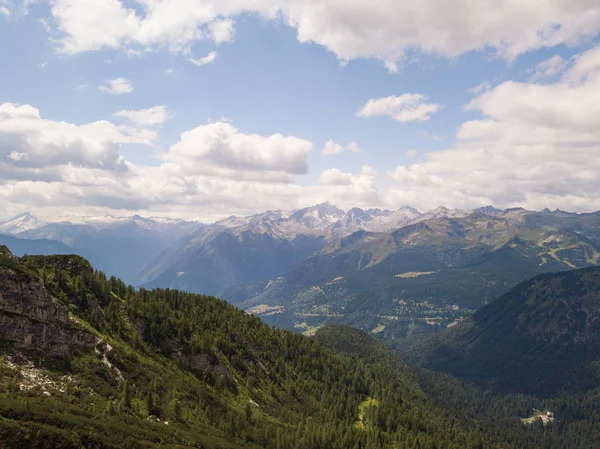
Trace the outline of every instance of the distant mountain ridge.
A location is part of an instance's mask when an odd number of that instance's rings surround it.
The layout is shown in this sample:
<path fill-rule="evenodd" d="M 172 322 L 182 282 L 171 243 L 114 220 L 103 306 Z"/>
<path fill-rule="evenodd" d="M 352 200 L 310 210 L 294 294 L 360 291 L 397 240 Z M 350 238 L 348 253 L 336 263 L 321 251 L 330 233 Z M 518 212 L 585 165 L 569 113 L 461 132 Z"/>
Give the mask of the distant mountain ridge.
<path fill-rule="evenodd" d="M 16 235 L 23 232 L 43 226 L 45 222 L 35 217 L 31 213 L 27 212 L 27 213 L 20 214 L 7 221 L 0 223 L 0 232 L 6 234 L 11 234 Z"/>
<path fill-rule="evenodd" d="M 65 215 L 52 220 L 41 219 L 30 212 L 22 213 L 8 220 L 0 222 L 0 234 L 18 235 L 55 225 L 89 226 L 99 229 L 107 228 L 133 222 L 143 228 L 153 229 L 175 227 L 210 227 L 214 229 L 233 228 L 255 225 L 270 221 L 294 232 L 311 233 L 320 233 L 332 225 L 344 231 L 329 230 L 331 234 L 337 235 L 348 234 L 356 230 L 363 230 L 373 232 L 382 232 L 406 225 L 437 218 L 461 218 L 476 212 L 490 216 L 496 216 L 513 211 L 536 212 L 559 217 L 569 217 L 591 215 L 584 213 L 580 214 L 559 210 L 552 211 L 547 208 L 541 211 L 527 211 L 521 208 L 501 209 L 490 206 L 480 207 L 472 210 L 452 209 L 441 206 L 424 213 L 410 206 L 403 206 L 396 210 L 372 208 L 366 209 L 355 207 L 346 211 L 328 202 L 293 211 L 271 210 L 247 216 L 232 216 L 212 222 L 164 217 L 144 217 L 139 215 L 127 216 L 87 216 Z M 292 227 L 289 223 L 297 224 L 296 228 Z"/>
<path fill-rule="evenodd" d="M 261 314 L 271 323 L 290 328 L 306 327 L 311 328 L 331 322 L 356 326 L 389 340 L 414 333 L 430 332 L 454 324 L 524 280 L 541 273 L 598 265 L 600 260 L 600 213 L 578 215 L 559 212 L 533 212 L 522 209 L 510 209 L 499 213 L 495 211 L 476 211 L 466 215 L 444 216 L 411 223 L 392 231 L 380 233 L 360 231 L 329 243 L 311 257 L 272 278 L 231 288 L 221 293 L 224 298 L 254 313 Z"/>
<path fill-rule="evenodd" d="M 272 233 L 280 237 L 291 239 L 299 235 L 317 235 L 329 238 L 341 237 L 360 230 L 366 230 L 375 232 L 397 228 L 419 218 L 423 215 L 416 209 L 405 206 L 395 211 L 378 209 L 367 209 L 355 208 L 345 211 L 327 202 L 318 205 L 289 212 L 279 210 L 266 212 L 245 217 L 230 217 L 216 222 L 209 226 L 216 229 L 221 228 L 235 229 L 237 234 L 248 231 L 258 233 Z"/>
<path fill-rule="evenodd" d="M 169 218 L 145 218 L 138 215 L 126 217 L 85 217 L 65 216 L 52 221 L 42 220 L 27 212 L 0 224 L 0 233 L 9 234 L 20 239 L 58 241 L 72 248 L 74 253 L 87 257 L 100 269 L 135 285 L 176 288 L 215 295 L 233 286 L 273 279 L 303 262 L 309 257 L 323 252 L 330 253 L 352 243 L 356 248 L 392 231 L 438 220 L 458 220 L 478 215 L 485 217 L 524 220 L 517 225 L 526 227 L 547 226 L 560 227 L 567 223 L 567 228 L 577 232 L 586 219 L 584 215 L 553 211 L 531 212 L 520 209 L 501 210 L 490 206 L 471 211 L 457 210 L 440 207 L 423 214 L 412 207 L 403 207 L 395 211 L 390 210 L 353 208 L 345 211 L 327 202 L 293 211 L 270 211 L 245 217 L 229 217 L 210 224 Z M 543 216 L 542 223 L 534 223 L 538 216 Z M 378 253 L 382 258 L 387 251 Z"/>
<path fill-rule="evenodd" d="M 150 219 L 139 216 L 125 217 L 75 217 L 71 216 L 61 217 L 54 221 L 44 221 L 27 212 L 0 224 L 0 233 L 8 234 L 21 240 L 38 240 L 53 241 L 56 248 L 55 253 L 65 253 L 69 252 L 89 258 L 98 268 L 111 275 L 119 276 L 132 283 L 137 283 L 137 272 L 152 259 L 183 237 L 202 227 L 200 223 L 181 220 L 157 218 Z M 58 243 L 71 247 L 71 251 L 64 250 Z M 49 254 L 45 250 L 40 254 Z"/>
<path fill-rule="evenodd" d="M 355 207 L 347 212 L 328 203 L 289 212 L 281 211 L 270 211 L 245 217 L 230 217 L 210 224 L 169 218 L 145 218 L 138 215 L 123 217 L 104 216 L 94 217 L 62 216 L 53 221 L 40 219 L 27 212 L 0 224 L 0 232 L 22 239 L 56 241 L 73 248 L 72 252 L 90 258 L 94 265 L 111 275 L 119 276 L 133 284 L 156 285 L 183 288 L 198 292 L 216 293 L 230 286 L 268 277 L 289 268 L 323 247 L 327 242 L 363 229 L 379 231 L 397 228 L 421 216 L 416 209 L 404 207 L 396 211 L 376 209 L 363 210 Z M 58 246 L 56 252 L 65 253 Z"/>
<path fill-rule="evenodd" d="M 142 270 L 142 278 L 145 287 L 168 287 L 212 294 L 216 294 L 232 286 L 269 278 L 291 268 L 324 247 L 330 242 L 364 229 L 380 230 L 397 228 L 420 217 L 420 211 L 407 207 L 394 211 L 375 209 L 366 210 L 354 208 L 346 212 L 328 203 L 325 203 L 291 212 L 271 211 L 244 218 L 230 217 L 200 229 L 193 234 L 178 248 L 171 248 Z"/>
<path fill-rule="evenodd" d="M 169 287 L 213 294 L 217 294 L 232 286 L 273 278 L 300 263 L 309 256 L 341 243 L 346 238 L 355 239 L 354 233 L 365 233 L 375 234 L 389 232 L 408 226 L 437 219 L 449 218 L 460 219 L 476 213 L 486 216 L 493 217 L 506 212 L 489 206 L 471 212 L 440 207 L 424 214 L 411 207 L 403 207 L 395 211 L 376 209 L 365 209 L 355 208 L 345 211 L 329 203 L 324 203 L 292 212 L 272 211 L 241 218 L 233 216 L 203 227 L 192 235 L 178 248 L 173 247 L 160 255 L 139 273 L 145 287 Z"/>
<path fill-rule="evenodd" d="M 0 245 L 3 245 L 12 248 L 13 254 L 20 257 L 27 254 L 45 255 L 60 254 L 73 254 L 86 255 L 91 258 L 95 257 L 88 251 L 77 248 L 73 248 L 58 241 L 44 239 L 36 240 L 22 239 L 9 235 L 0 234 Z"/>
<path fill-rule="evenodd" d="M 210 223 L 173 218 L 159 217 L 143 217 L 139 215 L 114 217 L 109 215 L 101 216 L 81 216 L 67 215 L 51 220 L 40 219 L 30 212 L 23 213 L 6 221 L 0 223 L 0 233 L 28 238 L 34 235 L 39 235 L 70 226 L 84 226 L 96 229 L 103 229 L 121 226 L 128 223 L 134 223 L 144 229 L 189 228 L 193 231 L 200 228 L 207 227 L 213 230 L 236 229 L 238 233 L 246 231 L 263 232 L 276 228 L 281 235 L 290 238 L 300 234 L 311 235 L 326 235 L 330 237 L 345 235 L 360 229 L 376 232 L 396 228 L 417 219 L 423 215 L 417 209 L 406 206 L 394 211 L 383 209 L 369 209 L 353 208 L 345 211 L 327 202 L 310 207 L 291 211 L 271 210 L 243 217 L 233 216 Z"/>

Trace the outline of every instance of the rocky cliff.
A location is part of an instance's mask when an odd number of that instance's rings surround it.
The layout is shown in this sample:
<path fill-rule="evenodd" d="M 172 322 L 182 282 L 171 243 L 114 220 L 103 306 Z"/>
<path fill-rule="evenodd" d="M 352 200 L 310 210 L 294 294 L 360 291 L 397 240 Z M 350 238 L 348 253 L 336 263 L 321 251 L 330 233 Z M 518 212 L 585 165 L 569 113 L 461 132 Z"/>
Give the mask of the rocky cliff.
<path fill-rule="evenodd" d="M 18 259 L 5 247 L 0 247 L 0 340 L 11 343 L 20 348 L 40 351 L 50 355 L 63 355 L 68 352 L 70 346 L 91 347 L 97 343 L 97 337 L 83 330 L 77 329 L 75 323 L 69 319 L 68 309 L 54 300 L 45 289 L 40 279 L 20 264 Z"/>

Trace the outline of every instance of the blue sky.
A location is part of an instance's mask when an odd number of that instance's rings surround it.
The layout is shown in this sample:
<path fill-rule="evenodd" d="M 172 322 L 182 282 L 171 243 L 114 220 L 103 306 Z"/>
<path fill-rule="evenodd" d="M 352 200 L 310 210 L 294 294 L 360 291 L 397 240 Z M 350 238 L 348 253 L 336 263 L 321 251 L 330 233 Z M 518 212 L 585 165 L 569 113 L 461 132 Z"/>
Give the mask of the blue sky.
<path fill-rule="evenodd" d="M 158 0 L 149 4 L 105 0 L 116 8 L 91 14 L 85 0 L 38 1 L 25 7 L 20 0 L 0 2 L 0 38 L 5 44 L 0 47 L 0 105 L 18 112 L 25 104 L 39 111 L 40 120 L 23 122 L 13 111 L 0 129 L 0 157 L 4 157 L 0 197 L 6 216 L 28 209 L 50 216 L 61 213 L 190 215 L 206 219 L 328 200 L 345 207 L 398 207 L 408 204 L 424 210 L 438 205 L 467 208 L 493 203 L 498 206 L 553 207 L 579 211 L 599 209 L 596 181 L 574 174 L 589 170 L 600 152 L 594 110 L 584 99 L 600 92 L 596 80 L 600 58 L 596 57 L 600 22 L 587 19 L 591 14 L 600 17 L 600 9 L 581 0 L 567 16 L 568 2 L 556 2 L 539 15 L 523 2 L 526 12 L 499 10 L 488 30 L 477 19 L 477 3 L 461 2 L 473 19 L 460 23 L 436 15 L 436 0 L 424 2 L 433 7 L 418 13 L 432 30 L 414 31 L 411 24 L 388 23 L 374 25 L 369 20 L 385 16 L 385 1 L 349 1 L 346 9 L 335 0 L 324 0 L 325 10 L 312 12 L 313 2 L 296 0 L 298 12 L 265 0 L 265 6 L 248 11 L 243 1 L 227 1 L 215 7 L 209 0 L 186 2 L 191 11 L 168 18 L 157 9 L 177 0 Z M 438 105 L 435 111 L 421 118 L 393 120 L 389 104 L 377 103 L 379 113 L 357 115 L 368 101 L 417 94 L 423 97 L 403 111 L 424 104 Z M 158 106 L 169 112 L 163 124 L 148 126 L 113 115 L 117 112 L 143 110 Z M 216 123 L 231 125 L 218 132 L 239 135 L 216 143 L 201 132 L 174 151 L 184 132 Z M 102 34 L 103 44 L 95 42 L 97 33 L 128 15 L 138 20 L 129 36 Z M 112 94 L 97 88 L 122 77 L 134 88 L 130 93 Z M 343 147 L 353 142 L 363 151 L 324 155 L 321 151 L 329 139 Z M 99 137 L 77 127 L 99 121 L 111 129 Z M 207 29 L 225 20 L 231 29 L 222 37 L 206 37 Z M 560 133 L 546 121 L 549 113 L 564 114 L 566 124 Z M 127 173 L 106 167 L 120 158 L 130 164 Z M 269 145 L 267 138 L 279 134 L 296 140 Z M 33 154 L 55 155 L 43 164 L 32 164 Z M 214 52 L 215 60 L 201 66 L 192 62 Z M 558 188 L 555 181 L 567 173 L 572 179 Z M 188 17 L 209 6 L 212 11 L 192 20 Z M 573 83 L 568 77 L 583 70 L 586 76 Z M 522 173 L 515 174 L 507 162 L 510 157 Z M 180 31 L 183 27 L 198 31 L 194 37 Z M 143 29 L 152 19 L 151 38 Z M 574 142 L 573 136 L 586 135 L 585 142 Z M 487 88 L 472 92 L 473 87 L 487 83 Z M 467 138 L 456 138 L 462 128 Z M 580 108 L 591 108 L 584 117 Z M 345 39 L 331 38 L 341 32 Z M 302 142 L 312 143 L 308 152 Z M 407 150 L 418 150 L 409 158 Z"/>

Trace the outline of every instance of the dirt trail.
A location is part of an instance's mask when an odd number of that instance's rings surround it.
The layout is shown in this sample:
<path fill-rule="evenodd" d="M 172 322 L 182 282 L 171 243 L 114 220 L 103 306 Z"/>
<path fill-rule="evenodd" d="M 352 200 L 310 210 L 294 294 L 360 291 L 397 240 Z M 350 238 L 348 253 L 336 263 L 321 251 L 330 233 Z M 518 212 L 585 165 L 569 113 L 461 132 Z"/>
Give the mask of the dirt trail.
<path fill-rule="evenodd" d="M 103 340 L 99 340 L 101 341 L 96 345 L 95 350 L 96 354 L 102 355 L 102 362 L 108 367 L 109 371 L 112 371 L 116 373 L 116 376 L 119 381 L 122 381 L 124 378 L 120 370 L 116 367 L 109 361 L 107 356 L 113 349 L 111 345 Z M 103 350 L 99 349 L 102 348 Z"/>

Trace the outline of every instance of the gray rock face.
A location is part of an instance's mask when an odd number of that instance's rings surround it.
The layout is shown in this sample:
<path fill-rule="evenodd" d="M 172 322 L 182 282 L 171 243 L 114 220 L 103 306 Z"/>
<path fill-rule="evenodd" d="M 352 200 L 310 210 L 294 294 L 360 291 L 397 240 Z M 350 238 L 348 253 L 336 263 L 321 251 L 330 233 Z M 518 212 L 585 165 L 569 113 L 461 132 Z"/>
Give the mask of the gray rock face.
<path fill-rule="evenodd" d="M 224 376 L 228 381 L 233 382 L 234 378 L 230 370 L 220 361 L 216 357 L 212 357 L 207 354 L 198 354 L 184 355 L 184 348 L 180 341 L 175 339 L 169 342 L 170 355 L 172 359 L 194 370 L 202 372 L 209 372 L 217 376 Z"/>
<path fill-rule="evenodd" d="M 45 289 L 40 280 L 34 277 L 25 276 L 7 267 L 0 267 L 0 340 L 6 341 L 20 348 L 40 351 L 48 355 L 62 355 L 67 354 L 70 346 L 93 347 L 97 342 L 97 338 L 92 334 L 74 328 L 69 316 L 67 308 L 55 302 Z"/>

